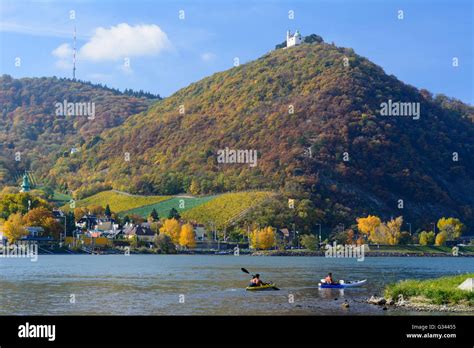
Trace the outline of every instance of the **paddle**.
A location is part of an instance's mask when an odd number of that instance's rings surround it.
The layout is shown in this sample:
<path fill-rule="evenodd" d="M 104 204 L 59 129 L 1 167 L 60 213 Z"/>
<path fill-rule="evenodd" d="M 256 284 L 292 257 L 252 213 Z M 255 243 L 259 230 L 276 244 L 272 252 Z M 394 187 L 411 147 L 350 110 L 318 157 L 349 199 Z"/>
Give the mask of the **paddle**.
<path fill-rule="evenodd" d="M 247 270 L 248 269 L 243 268 L 241 268 L 242 272 L 249 274 L 251 273 Z"/>
<path fill-rule="evenodd" d="M 247 269 L 243 268 L 241 268 L 242 272 L 249 274 L 251 274 Z M 281 290 L 275 286 L 273 288 L 276 290 Z M 254 277 L 254 275 L 251 276 Z"/>

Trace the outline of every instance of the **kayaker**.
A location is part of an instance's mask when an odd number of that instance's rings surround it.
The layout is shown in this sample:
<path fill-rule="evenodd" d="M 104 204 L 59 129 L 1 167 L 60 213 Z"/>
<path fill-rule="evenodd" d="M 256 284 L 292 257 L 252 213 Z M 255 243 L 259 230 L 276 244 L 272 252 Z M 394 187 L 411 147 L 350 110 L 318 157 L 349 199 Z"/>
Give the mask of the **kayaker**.
<path fill-rule="evenodd" d="M 259 274 L 255 274 L 250 281 L 250 285 L 248 286 L 252 287 L 261 286 L 265 284 L 260 280 L 260 276 Z"/>
<path fill-rule="evenodd" d="M 332 276 L 332 275 L 331 271 L 325 278 L 326 285 L 327 284 L 337 284 L 339 283 L 335 282 Z"/>

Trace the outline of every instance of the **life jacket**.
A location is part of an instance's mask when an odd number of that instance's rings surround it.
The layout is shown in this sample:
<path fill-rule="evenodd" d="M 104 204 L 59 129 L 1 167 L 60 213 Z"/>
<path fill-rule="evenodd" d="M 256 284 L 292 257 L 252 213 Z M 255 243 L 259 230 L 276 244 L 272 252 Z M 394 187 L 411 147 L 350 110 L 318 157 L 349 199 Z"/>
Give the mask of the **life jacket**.
<path fill-rule="evenodd" d="M 251 281 L 252 284 L 258 284 L 259 283 L 259 279 L 257 278 L 253 278 Z"/>
<path fill-rule="evenodd" d="M 326 276 L 325 280 L 327 284 L 328 283 L 332 283 L 332 278 L 330 276 Z"/>

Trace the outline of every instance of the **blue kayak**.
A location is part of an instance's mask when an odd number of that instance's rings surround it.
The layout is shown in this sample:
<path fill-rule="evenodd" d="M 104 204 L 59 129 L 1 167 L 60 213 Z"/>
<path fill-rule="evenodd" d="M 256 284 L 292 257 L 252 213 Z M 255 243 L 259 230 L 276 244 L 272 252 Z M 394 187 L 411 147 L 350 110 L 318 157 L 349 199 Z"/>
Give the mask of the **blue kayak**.
<path fill-rule="evenodd" d="M 349 288 L 351 287 L 355 287 L 363 285 L 366 281 L 366 279 L 362 280 L 352 281 L 347 282 L 341 281 L 337 284 L 332 284 L 320 283 L 318 284 L 319 288 L 339 289 Z"/>

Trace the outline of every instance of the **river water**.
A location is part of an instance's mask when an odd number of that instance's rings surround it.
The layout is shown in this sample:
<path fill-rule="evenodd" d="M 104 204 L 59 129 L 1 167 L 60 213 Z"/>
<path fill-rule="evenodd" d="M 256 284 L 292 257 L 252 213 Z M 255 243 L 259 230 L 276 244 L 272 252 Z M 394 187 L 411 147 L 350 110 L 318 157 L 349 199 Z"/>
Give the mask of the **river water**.
<path fill-rule="evenodd" d="M 352 259 L 335 259 L 320 257 L 270 257 L 211 255 L 40 255 L 37 263 L 26 259 L 0 259 L 0 315 L 335 315 L 393 315 L 418 314 L 396 309 L 384 311 L 379 307 L 365 304 L 363 300 L 373 294 L 381 294 L 384 286 L 389 283 L 408 278 L 422 279 L 468 272 L 474 272 L 474 258 L 436 257 L 368 257 L 362 263 Z M 341 290 L 318 289 L 318 282 L 330 270 L 336 279 L 368 279 L 364 287 Z M 274 281 L 281 291 L 249 292 L 244 291 L 250 276 L 241 272 L 240 267 L 260 273 L 264 281 Z M 350 308 L 342 308 L 341 304 L 345 299 L 350 303 Z"/>

